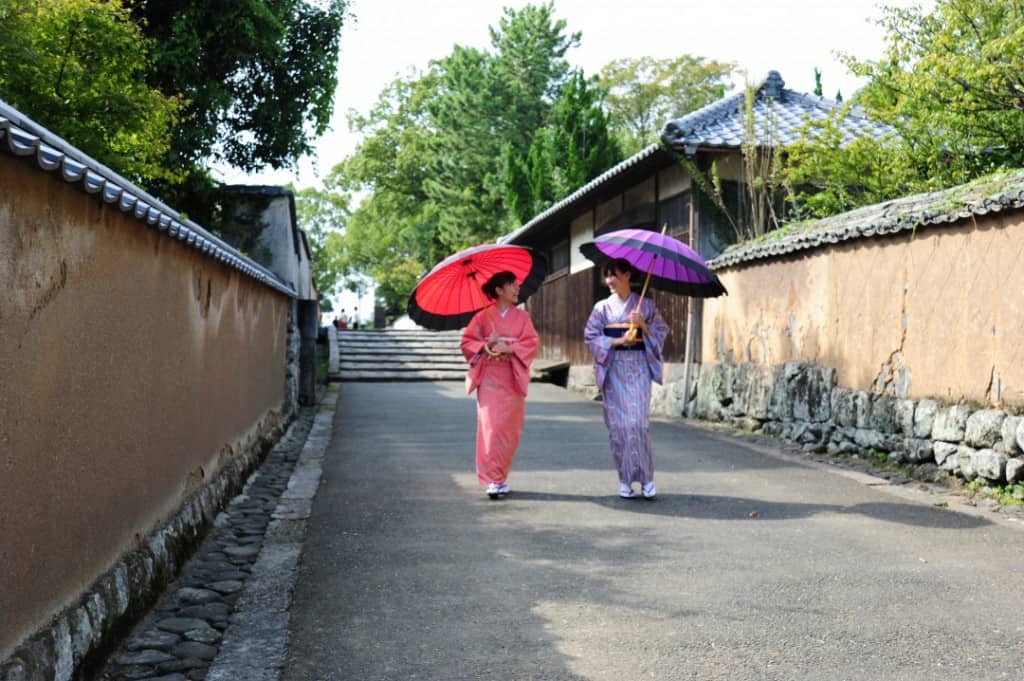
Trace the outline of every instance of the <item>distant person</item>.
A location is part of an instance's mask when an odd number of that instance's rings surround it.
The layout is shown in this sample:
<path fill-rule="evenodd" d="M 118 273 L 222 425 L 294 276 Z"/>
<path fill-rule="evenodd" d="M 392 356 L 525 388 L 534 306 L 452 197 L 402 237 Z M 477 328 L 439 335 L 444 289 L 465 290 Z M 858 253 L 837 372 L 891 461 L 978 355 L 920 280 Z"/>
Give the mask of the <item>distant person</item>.
<path fill-rule="evenodd" d="M 498 499 L 510 493 L 508 477 L 519 442 L 525 418 L 525 403 L 530 377 L 530 366 L 538 348 L 539 339 L 528 313 L 517 308 L 519 287 L 514 274 L 506 271 L 495 274 L 482 287 L 483 293 L 494 303 L 475 314 L 462 334 L 461 349 L 470 366 L 467 375 L 467 393 L 477 392 L 476 474 L 488 497 Z"/>
<path fill-rule="evenodd" d="M 644 299 L 637 310 L 640 299 L 630 286 L 634 270 L 626 259 L 617 259 L 604 264 L 602 272 L 612 295 L 595 304 L 584 330 L 584 339 L 594 359 L 597 386 L 603 398 L 604 419 L 609 432 L 611 448 L 619 479 L 619 497 L 637 498 L 632 484 L 639 483 L 642 496 L 650 500 L 656 496 L 653 456 L 648 430 L 652 381 L 662 383 L 662 350 L 669 328 L 651 299 Z M 631 325 L 636 329 L 636 338 L 631 342 L 626 335 Z"/>

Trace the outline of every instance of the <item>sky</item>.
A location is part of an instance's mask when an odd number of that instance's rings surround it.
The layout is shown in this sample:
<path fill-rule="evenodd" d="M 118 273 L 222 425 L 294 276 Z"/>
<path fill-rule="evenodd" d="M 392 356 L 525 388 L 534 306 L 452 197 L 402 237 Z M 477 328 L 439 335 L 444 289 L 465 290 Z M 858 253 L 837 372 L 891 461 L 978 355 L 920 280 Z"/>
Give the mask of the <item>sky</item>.
<path fill-rule="evenodd" d="M 876 59 L 883 53 L 883 30 L 874 22 L 883 15 L 877 0 L 554 0 L 555 17 L 565 20 L 567 32 L 581 32 L 581 45 L 567 53 L 568 61 L 595 76 L 603 65 L 617 58 L 636 57 L 672 58 L 683 54 L 736 63 L 752 82 L 762 80 L 771 69 L 779 71 L 789 89 L 813 93 L 815 66 L 822 72 L 824 95 L 834 97 L 838 89 L 847 97 L 864 82 L 850 76 L 835 54 L 842 51 L 863 59 Z M 504 7 L 522 8 L 527 0 L 351 0 L 353 17 L 343 28 L 340 43 L 338 86 L 330 131 L 317 141 L 315 157 L 302 159 L 297 170 L 265 172 L 247 175 L 227 170 L 219 171 L 221 180 L 233 184 L 292 184 L 298 188 L 318 186 L 334 165 L 353 151 L 360 139 L 348 131 L 348 111 L 368 112 L 387 83 L 450 53 L 454 44 L 489 49 L 489 26 L 498 24 Z M 914 0 L 887 0 L 883 5 L 901 7 L 917 4 Z M 361 316 L 369 314 L 373 302 L 360 301 Z"/>

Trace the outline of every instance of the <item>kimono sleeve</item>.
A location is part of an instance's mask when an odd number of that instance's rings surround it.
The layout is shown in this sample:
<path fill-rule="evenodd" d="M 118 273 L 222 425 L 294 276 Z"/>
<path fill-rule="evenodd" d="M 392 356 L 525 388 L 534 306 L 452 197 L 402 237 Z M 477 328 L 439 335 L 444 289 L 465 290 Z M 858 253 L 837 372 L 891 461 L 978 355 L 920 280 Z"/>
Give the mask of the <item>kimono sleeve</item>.
<path fill-rule="evenodd" d="M 528 313 L 521 311 L 522 327 L 519 334 L 518 339 L 512 346 L 511 351 L 513 357 L 521 363 L 524 367 L 529 368 L 537 352 L 539 344 L 539 337 L 537 332 Z"/>
<path fill-rule="evenodd" d="M 611 338 L 604 335 L 604 328 L 606 324 L 606 317 L 602 303 L 598 302 L 594 307 L 584 329 L 584 341 L 597 365 L 604 366 L 609 362 L 611 351 Z"/>
<path fill-rule="evenodd" d="M 483 310 L 474 316 L 463 332 L 460 347 L 465 359 L 472 365 L 478 361 L 482 354 L 489 334 L 485 324 L 487 310 Z"/>

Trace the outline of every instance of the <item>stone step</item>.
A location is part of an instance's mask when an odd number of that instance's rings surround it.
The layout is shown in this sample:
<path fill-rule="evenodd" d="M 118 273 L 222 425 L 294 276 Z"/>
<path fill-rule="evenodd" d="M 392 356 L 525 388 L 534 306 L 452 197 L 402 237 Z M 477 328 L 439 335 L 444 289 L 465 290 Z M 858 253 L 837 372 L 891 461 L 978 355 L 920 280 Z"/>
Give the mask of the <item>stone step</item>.
<path fill-rule="evenodd" d="M 410 371 L 376 371 L 344 370 L 338 372 L 336 380 L 345 381 L 378 382 L 423 381 L 462 381 L 465 377 L 465 371 L 450 371 L 432 370 Z"/>
<path fill-rule="evenodd" d="M 331 380 L 350 381 L 459 381 L 464 379 L 467 366 L 460 349 L 461 332 L 400 331 L 392 330 L 344 330 L 337 333 L 338 371 L 331 376 Z"/>
<path fill-rule="evenodd" d="M 341 370 L 429 370 L 433 369 L 455 371 L 465 371 L 468 367 L 464 361 L 452 362 L 395 361 L 346 361 L 343 357 L 339 365 Z"/>
<path fill-rule="evenodd" d="M 392 347 L 359 346 L 353 347 L 339 348 L 339 354 L 344 354 L 352 356 L 377 355 L 382 356 L 407 355 L 433 357 L 431 356 L 448 357 L 464 357 L 459 349 L 447 348 L 422 348 Z"/>
<path fill-rule="evenodd" d="M 402 342 L 427 341 L 447 342 L 457 344 L 461 341 L 461 332 L 432 332 L 426 331 L 422 332 L 412 331 L 371 331 L 339 331 L 337 337 L 339 341 L 350 340 L 366 341 L 385 340 Z"/>
<path fill-rule="evenodd" d="M 462 352 L 459 348 L 459 344 L 437 342 L 429 343 L 397 343 L 389 341 L 380 341 L 350 342 L 338 342 L 338 352 L 344 352 L 348 350 L 356 350 L 370 348 L 392 350 L 421 350 L 425 351 L 438 350 L 449 352 Z"/>

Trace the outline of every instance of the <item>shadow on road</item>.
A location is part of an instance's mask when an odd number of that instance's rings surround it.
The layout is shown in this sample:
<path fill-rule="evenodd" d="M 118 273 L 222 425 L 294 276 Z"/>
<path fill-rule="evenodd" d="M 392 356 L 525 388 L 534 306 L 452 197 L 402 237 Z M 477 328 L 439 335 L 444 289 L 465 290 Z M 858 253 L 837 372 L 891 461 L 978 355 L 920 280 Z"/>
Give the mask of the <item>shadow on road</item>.
<path fill-rule="evenodd" d="M 551 501 L 592 503 L 604 507 L 632 513 L 710 520 L 785 520 L 802 519 L 825 513 L 862 515 L 877 520 L 914 526 L 942 529 L 971 529 L 992 524 L 987 520 L 941 509 L 908 504 L 879 502 L 854 504 L 850 506 L 772 502 L 751 498 L 708 495 L 660 494 L 655 500 L 637 499 L 624 499 L 609 495 L 598 496 L 550 493 L 516 490 L 507 501 Z"/>

